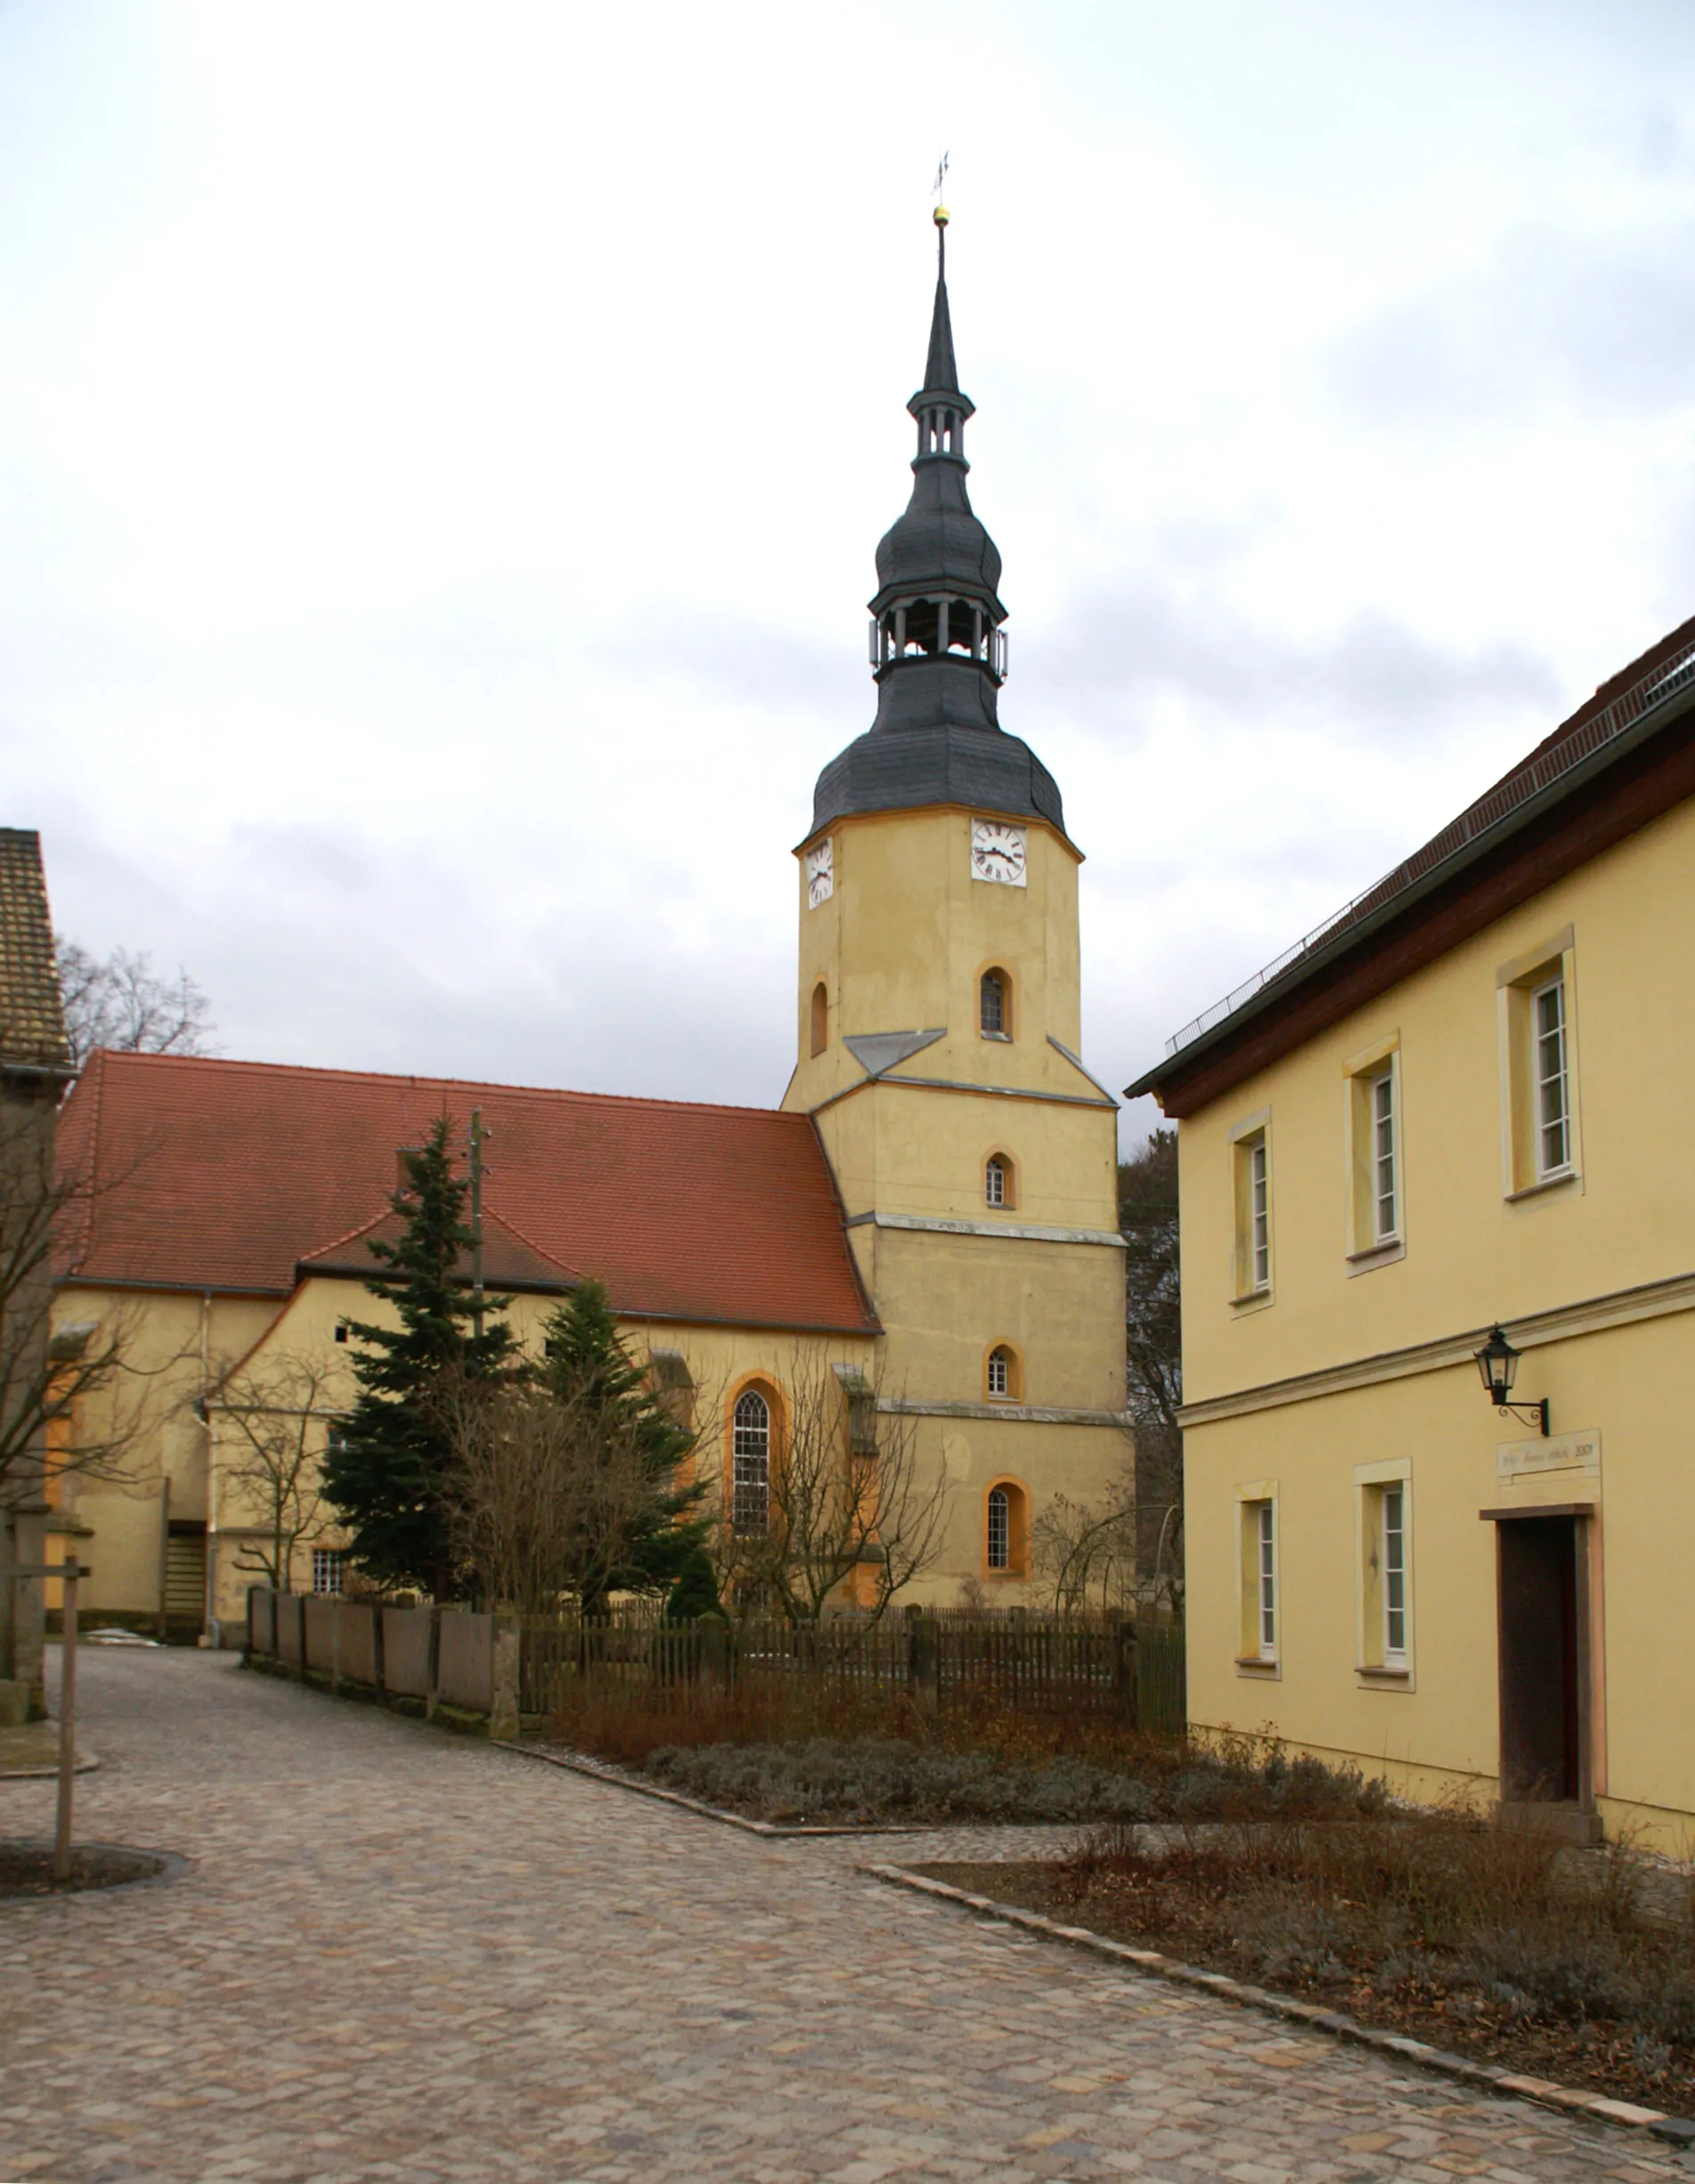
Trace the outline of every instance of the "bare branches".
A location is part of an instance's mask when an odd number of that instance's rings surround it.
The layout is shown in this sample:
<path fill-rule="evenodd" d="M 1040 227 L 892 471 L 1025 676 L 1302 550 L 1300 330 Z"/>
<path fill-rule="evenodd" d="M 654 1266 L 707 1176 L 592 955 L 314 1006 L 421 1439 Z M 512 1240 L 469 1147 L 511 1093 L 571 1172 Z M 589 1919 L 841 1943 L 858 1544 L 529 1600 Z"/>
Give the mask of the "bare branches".
<path fill-rule="evenodd" d="M 209 1051 L 206 1039 L 212 1031 L 208 998 L 183 968 L 172 979 L 154 972 L 150 956 L 119 948 L 102 960 L 74 941 L 61 939 L 56 951 L 66 1026 L 73 1064 L 79 1068 L 96 1047 L 141 1052 L 197 1055 Z"/>
<path fill-rule="evenodd" d="M 552 1388 L 515 1377 L 497 1383 L 461 1378 L 443 1391 L 441 1408 L 452 1455 L 445 1494 L 451 1536 L 478 1591 L 489 1600 L 531 1614 L 556 1610 L 564 1600 L 603 1600 L 651 1519 L 655 1490 L 646 1461 L 640 1419 L 630 1411 L 605 1406 L 589 1388 L 567 1396 Z"/>
<path fill-rule="evenodd" d="M 226 1508 L 223 1528 L 241 1536 L 234 1568 L 262 1577 L 275 1590 L 289 1592 L 296 1551 L 325 1533 L 331 1520 L 321 1490 L 321 1458 L 327 1422 L 337 1412 L 330 1398 L 338 1367 L 314 1356 L 285 1351 L 265 1357 L 257 1366 L 226 1374 L 207 1408 L 232 1430 L 234 1453 L 220 1461 L 220 1477 L 241 1513 L 256 1520 L 252 1527 L 232 1521 Z"/>
<path fill-rule="evenodd" d="M 855 1365 L 830 1363 L 818 1349 L 796 1345 L 789 1357 L 781 1435 L 770 1457 L 768 1523 L 762 1529 L 727 1528 L 719 1539 L 722 1581 L 739 1599 L 773 1601 L 794 1621 L 818 1621 L 833 1596 L 852 1579 L 856 1603 L 880 1618 L 892 1598 L 936 1561 L 944 1544 L 949 1483 L 941 1463 L 926 1471 L 919 1459 L 916 1418 L 883 1403 L 880 1382 Z"/>
<path fill-rule="evenodd" d="M 1034 1521 L 1031 1538 L 1034 1569 L 1051 1585 L 1055 1611 L 1070 1614 L 1097 1605 L 1101 1609 L 1128 1606 L 1137 1595 L 1137 1510 L 1133 1478 L 1127 1472 L 1120 1478 L 1104 1507 L 1097 1508 L 1057 1494 Z"/>
<path fill-rule="evenodd" d="M 134 1362 L 140 1309 L 106 1307 L 100 1318 L 64 1324 L 50 1334 L 54 1253 L 60 1238 L 81 1213 L 89 1188 L 81 1178 L 60 1173 L 55 1166 L 52 1106 L 47 1102 L 0 1102 L 0 1504 L 29 1500 L 39 1494 L 45 1479 L 68 1471 L 116 1476 L 141 1429 L 145 1382 L 169 1369 L 169 1361 L 144 1372 Z"/>

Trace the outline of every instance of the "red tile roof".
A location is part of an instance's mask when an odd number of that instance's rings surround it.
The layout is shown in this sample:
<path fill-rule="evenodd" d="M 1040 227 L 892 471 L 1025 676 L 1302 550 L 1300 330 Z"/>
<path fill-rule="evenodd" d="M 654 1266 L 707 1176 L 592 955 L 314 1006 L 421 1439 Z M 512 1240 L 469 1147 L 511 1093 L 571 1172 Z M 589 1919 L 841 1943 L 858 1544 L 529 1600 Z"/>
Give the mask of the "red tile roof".
<path fill-rule="evenodd" d="M 396 1148 L 418 1144 L 438 1114 L 451 1115 L 460 1137 L 477 1107 L 492 1135 L 485 1187 L 488 1280 L 565 1286 L 572 1270 L 603 1280 L 617 1310 L 630 1316 L 789 1328 L 874 1329 L 876 1323 L 852 1263 L 833 1178 L 809 1117 L 777 1112 L 189 1057 L 103 1052 L 91 1059 L 59 1125 L 62 1158 L 94 1185 L 77 1234 L 68 1240 L 65 1275 L 78 1282 L 286 1295 L 305 1262 L 354 1272 L 374 1265 L 363 1248 L 364 1232 L 377 1230 L 396 1178 Z"/>

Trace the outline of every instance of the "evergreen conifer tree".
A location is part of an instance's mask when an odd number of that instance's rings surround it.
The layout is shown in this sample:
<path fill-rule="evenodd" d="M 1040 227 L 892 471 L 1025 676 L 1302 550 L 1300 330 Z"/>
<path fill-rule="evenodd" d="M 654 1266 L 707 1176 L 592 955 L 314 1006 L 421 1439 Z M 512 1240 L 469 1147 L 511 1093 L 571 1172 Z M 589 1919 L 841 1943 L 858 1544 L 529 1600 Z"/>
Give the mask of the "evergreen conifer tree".
<path fill-rule="evenodd" d="M 448 1374 L 492 1379 L 509 1368 L 515 1346 L 502 1316 L 510 1300 L 487 1296 L 484 1332 L 475 1332 L 471 1291 L 460 1268 L 473 1240 L 463 1217 L 468 1184 L 453 1173 L 450 1122 L 444 1115 L 432 1128 L 422 1149 L 402 1151 L 406 1181 L 389 1202 L 405 1226 L 398 1242 L 373 1241 L 369 1248 L 388 1271 L 368 1281 L 368 1290 L 394 1306 L 399 1327 L 353 1323 L 357 1400 L 324 1457 L 324 1493 L 349 1528 L 354 1561 L 379 1583 L 417 1587 L 440 1600 L 454 1591 L 454 1561 L 443 1491 L 450 1463 L 449 1439 L 436 1396 Z"/>
<path fill-rule="evenodd" d="M 723 1611 L 712 1561 L 704 1545 L 696 1544 L 682 1560 L 677 1578 L 665 1602 L 664 1619 L 670 1623 L 687 1622 L 708 1614 L 721 1615 Z"/>
<path fill-rule="evenodd" d="M 596 1281 L 585 1281 L 554 1311 L 546 1324 L 544 1355 L 537 1377 L 560 1401 L 583 1405 L 605 1422 L 607 1447 L 627 1438 L 636 1446 L 648 1493 L 634 1531 L 626 1535 L 622 1565 L 610 1573 L 599 1597 L 591 1597 L 585 1585 L 580 1606 L 586 1616 L 604 1614 L 609 1592 L 624 1589 L 649 1592 L 670 1588 L 706 1533 L 709 1519 L 693 1514 L 705 1492 L 704 1485 L 689 1482 L 681 1468 L 695 1446 L 695 1437 L 658 1399 L 622 1344 L 605 1289 Z"/>

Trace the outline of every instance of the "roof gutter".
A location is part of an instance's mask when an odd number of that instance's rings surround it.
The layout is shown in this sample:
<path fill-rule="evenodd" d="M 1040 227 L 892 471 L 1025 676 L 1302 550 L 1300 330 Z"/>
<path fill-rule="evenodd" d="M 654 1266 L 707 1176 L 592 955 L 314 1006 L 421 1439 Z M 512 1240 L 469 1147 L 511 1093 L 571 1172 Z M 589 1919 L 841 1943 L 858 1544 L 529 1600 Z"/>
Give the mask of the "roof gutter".
<path fill-rule="evenodd" d="M 1321 939 L 1308 954 L 1274 978 L 1214 1027 L 1166 1057 L 1126 1088 L 1126 1098 L 1145 1096 L 1178 1075 L 1187 1075 L 1194 1062 L 1231 1044 L 1243 1030 L 1296 993 L 1318 972 L 1339 961 L 1444 886 L 1695 709 L 1695 686 L 1687 684 L 1476 835 L 1383 902 L 1328 940 Z"/>

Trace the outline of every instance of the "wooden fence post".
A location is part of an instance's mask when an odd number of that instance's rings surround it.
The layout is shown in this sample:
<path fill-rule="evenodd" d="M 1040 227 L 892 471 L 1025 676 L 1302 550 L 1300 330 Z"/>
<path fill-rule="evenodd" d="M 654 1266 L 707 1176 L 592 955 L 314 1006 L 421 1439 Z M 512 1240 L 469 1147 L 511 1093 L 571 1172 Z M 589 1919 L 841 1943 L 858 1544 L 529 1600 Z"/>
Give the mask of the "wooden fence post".
<path fill-rule="evenodd" d="M 698 1675 L 701 1684 L 721 1691 L 729 1680 L 729 1625 L 723 1615 L 708 1612 L 698 1618 L 697 1626 L 699 1637 Z"/>
<path fill-rule="evenodd" d="M 520 1636 L 518 1620 L 515 1614 L 502 1612 L 493 1615 L 491 1634 L 491 1685 L 488 1733 L 493 1740 L 514 1741 L 519 1733 Z"/>
<path fill-rule="evenodd" d="M 425 1700 L 425 1718 L 431 1721 L 435 1718 L 439 1701 L 438 1686 L 442 1608 L 437 1604 L 432 1603 L 429 1609 L 430 1618 L 428 1632 L 427 1657 L 427 1693 Z"/>
<path fill-rule="evenodd" d="M 918 1614 L 909 1620 L 909 1683 L 914 1702 L 923 1711 L 933 1715 L 939 1711 L 941 1692 L 939 1626 L 934 1618 Z"/>
<path fill-rule="evenodd" d="M 384 1609 L 379 1599 L 371 1602 L 369 1608 L 372 1624 L 371 1657 L 374 1691 L 379 1702 L 387 1697 L 385 1649 Z"/>
<path fill-rule="evenodd" d="M 1113 1687 L 1116 1707 L 1132 1726 L 1138 1726 L 1140 1715 L 1138 1675 L 1137 1626 L 1133 1618 L 1120 1616 L 1114 1620 L 1112 1630 Z"/>

